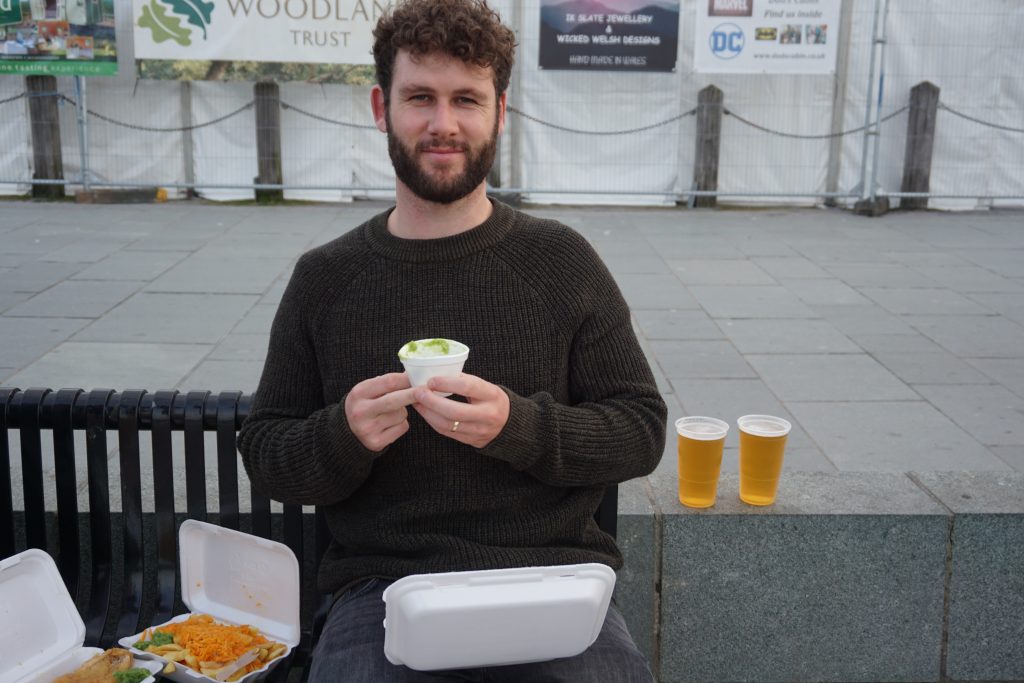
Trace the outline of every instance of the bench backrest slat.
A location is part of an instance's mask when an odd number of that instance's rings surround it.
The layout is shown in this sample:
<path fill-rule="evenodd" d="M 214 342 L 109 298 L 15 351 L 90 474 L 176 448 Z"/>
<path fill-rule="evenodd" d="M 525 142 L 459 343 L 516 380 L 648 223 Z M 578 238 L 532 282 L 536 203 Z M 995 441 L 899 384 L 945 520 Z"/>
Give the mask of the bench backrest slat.
<path fill-rule="evenodd" d="M 203 420 L 206 401 L 209 391 L 191 391 L 186 394 L 184 425 L 186 496 L 188 518 L 207 522 L 206 478 L 205 463 L 205 449 Z"/>
<path fill-rule="evenodd" d="M 140 405 L 146 392 L 132 389 L 121 394 L 117 414 L 122 516 L 122 550 L 124 561 L 124 578 L 122 582 L 121 603 L 115 633 L 107 634 L 101 641 L 104 647 L 111 647 L 118 636 L 137 633 L 141 630 L 139 626 L 142 610 L 143 575 L 143 533 L 141 495 L 142 491 L 140 453 Z"/>
<path fill-rule="evenodd" d="M 25 394 L 20 406 L 20 429 L 22 477 L 25 513 L 26 547 L 45 550 L 47 546 L 45 516 L 45 504 L 40 422 L 43 398 L 51 391 L 47 389 L 29 389 Z"/>
<path fill-rule="evenodd" d="M 177 391 L 159 391 L 154 395 L 151 422 L 153 450 L 154 512 L 157 557 L 156 580 L 156 607 L 152 623 L 163 623 L 173 616 L 176 582 L 177 578 L 176 531 L 174 512 L 174 475 L 173 466 L 172 413 Z"/>
<path fill-rule="evenodd" d="M 17 393 L 17 389 L 9 388 L 0 389 L 0 557 L 7 557 L 15 554 L 15 533 L 11 471 L 11 463 L 7 424 L 8 407 Z"/>
<path fill-rule="evenodd" d="M 58 534 L 60 550 L 59 570 L 71 596 L 78 596 L 80 568 L 80 532 L 78 520 L 78 486 L 75 458 L 74 428 L 72 420 L 72 411 L 75 401 L 82 391 L 65 389 L 46 396 L 53 399 L 52 411 L 53 421 L 52 425 L 58 518 Z"/>
<path fill-rule="evenodd" d="M 106 422 L 107 403 L 114 395 L 114 390 L 94 389 L 88 393 L 85 407 L 87 464 L 89 499 L 89 520 L 91 568 L 89 603 L 83 618 L 86 626 L 86 643 L 100 643 L 109 610 L 112 576 L 112 537 L 107 456 L 108 452 Z"/>
<path fill-rule="evenodd" d="M 222 392 L 217 399 L 216 410 L 216 428 L 219 504 L 219 524 L 224 527 L 239 530 L 238 459 L 236 444 L 237 429 L 235 422 L 241 392 Z"/>

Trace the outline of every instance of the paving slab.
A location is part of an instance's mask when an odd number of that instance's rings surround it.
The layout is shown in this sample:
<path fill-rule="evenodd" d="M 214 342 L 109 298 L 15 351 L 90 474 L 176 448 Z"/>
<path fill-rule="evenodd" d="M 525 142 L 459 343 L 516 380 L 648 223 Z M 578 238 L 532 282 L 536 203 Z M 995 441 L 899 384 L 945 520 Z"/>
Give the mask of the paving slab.
<path fill-rule="evenodd" d="M 1014 470 L 1018 472 L 1024 473 L 1024 446 L 990 446 L 989 450 Z"/>
<path fill-rule="evenodd" d="M 657 252 L 665 259 L 688 259 L 692 258 L 711 259 L 743 259 L 747 256 L 727 240 L 716 236 L 692 235 L 650 235 L 647 239 Z"/>
<path fill-rule="evenodd" d="M 111 310 L 138 290 L 145 283 L 133 281 L 64 281 L 7 310 L 4 315 L 15 317 L 96 318 Z"/>
<path fill-rule="evenodd" d="M 250 394 L 256 391 L 264 364 L 263 360 L 204 360 L 187 376 L 178 383 L 177 388 L 184 389 L 208 389 L 213 391 L 240 390 L 244 393 Z"/>
<path fill-rule="evenodd" d="M 644 337 L 651 340 L 724 340 L 725 336 L 719 326 L 702 310 L 651 310 L 637 309 L 632 312 Z"/>
<path fill-rule="evenodd" d="M 919 395 L 875 360 L 866 354 L 804 354 L 782 355 L 746 354 L 745 358 L 772 391 L 784 401 L 872 401 L 919 400 Z"/>
<path fill-rule="evenodd" d="M 743 319 L 739 320 L 722 319 L 717 322 L 722 331 L 742 354 L 760 353 L 798 354 L 807 353 L 860 353 L 862 349 L 826 321 L 801 319 L 791 320 L 782 319 L 762 320 Z"/>
<path fill-rule="evenodd" d="M 825 269 L 836 277 L 853 287 L 934 288 L 934 281 L 913 269 L 899 264 L 875 263 L 877 257 L 865 263 L 840 265 L 826 264 Z"/>
<path fill-rule="evenodd" d="M 25 367 L 67 339 L 90 321 L 83 319 L 61 318 L 10 318 L 0 315 L 0 354 L 2 358 L 0 365 L 18 368 Z"/>
<path fill-rule="evenodd" d="M 1024 294 L 1016 292 L 1000 292 L 998 293 L 970 293 L 969 297 L 983 306 L 988 310 L 1001 315 L 1024 326 Z"/>
<path fill-rule="evenodd" d="M 984 445 L 1024 445 L 1024 399 L 997 385 L 921 385 L 914 388 L 925 398 Z"/>
<path fill-rule="evenodd" d="M 247 334 L 233 331 L 214 347 L 207 358 L 211 360 L 225 360 L 264 361 L 268 350 L 270 336 L 269 331 L 264 334 Z"/>
<path fill-rule="evenodd" d="M 754 372 L 732 344 L 726 341 L 677 341 L 655 340 L 650 342 L 650 347 L 654 353 L 663 372 L 669 380 L 685 378 L 729 378 L 756 377 Z"/>
<path fill-rule="evenodd" d="M 1008 471 L 1010 467 L 932 405 L 922 400 L 899 402 L 789 402 L 785 404 L 808 434 L 840 471 L 881 471 L 900 472 L 912 469 L 927 471 L 939 470 Z"/>
<path fill-rule="evenodd" d="M 147 292 L 194 292 L 248 294 L 264 294 L 291 260 L 284 258 L 244 258 L 224 255 L 219 257 L 205 253 L 185 258 L 146 287 Z"/>
<path fill-rule="evenodd" d="M 185 258 L 190 253 L 185 251 L 119 251 L 112 254 L 75 274 L 71 279 L 80 280 L 134 280 L 151 281 Z"/>
<path fill-rule="evenodd" d="M 993 250 L 965 249 L 960 253 L 963 257 L 980 266 L 1005 277 L 1016 278 L 1024 278 L 1024 250 L 1018 249 L 1001 249 Z"/>
<path fill-rule="evenodd" d="M 0 313 L 4 313 L 11 308 L 33 296 L 31 292 L 0 291 Z"/>
<path fill-rule="evenodd" d="M 112 388 L 116 390 L 139 389 L 154 391 L 173 388 L 200 363 L 212 348 L 209 344 L 131 343 L 91 342 L 68 341 L 62 344 L 40 359 L 28 365 L 7 380 L 6 384 L 23 387 L 80 388 L 87 391 L 96 388 Z"/>
<path fill-rule="evenodd" d="M 806 279 L 800 280 L 780 279 L 780 283 L 789 291 L 796 295 L 801 301 L 814 307 L 821 305 L 836 306 L 863 306 L 872 304 L 870 300 L 848 285 L 836 279 Z"/>
<path fill-rule="evenodd" d="M 244 316 L 232 330 L 232 334 L 269 334 L 278 308 L 278 304 L 266 304 L 260 303 L 249 309 Z"/>
<path fill-rule="evenodd" d="M 918 331 L 927 336 L 955 355 L 962 357 L 1016 358 L 1024 358 L 1024 326 L 1004 318 L 995 316 L 908 316 L 903 318 Z"/>
<path fill-rule="evenodd" d="M 786 288 L 779 286 L 728 286 L 699 285 L 691 286 L 690 290 L 703 309 L 713 318 L 814 318 L 819 316 Z"/>
<path fill-rule="evenodd" d="M 969 358 L 965 361 L 978 369 L 995 381 L 1019 396 L 1024 398 L 1024 359 L 1003 359 Z"/>
<path fill-rule="evenodd" d="M 108 236 L 93 236 L 75 243 L 47 252 L 43 258 L 47 261 L 58 262 L 85 263 L 93 263 L 101 260 L 118 251 L 131 242 L 130 238 L 113 239 Z"/>
<path fill-rule="evenodd" d="M 668 263 L 680 281 L 687 285 L 773 285 L 778 284 L 775 279 L 751 261 L 730 259 L 669 259 Z"/>
<path fill-rule="evenodd" d="M 911 385 L 926 384 L 938 384 L 957 385 L 972 384 L 991 385 L 995 383 L 992 379 L 962 360 L 942 350 L 907 353 L 874 352 L 873 357 L 903 381 Z"/>
<path fill-rule="evenodd" d="M 624 274 L 649 274 L 672 275 L 672 270 L 659 256 L 653 255 L 626 254 L 616 253 L 602 253 L 601 257 L 613 275 L 618 276 Z"/>
<path fill-rule="evenodd" d="M 854 342 L 863 350 L 871 354 L 877 358 L 880 354 L 903 354 L 907 353 L 926 354 L 944 354 L 951 356 L 939 345 L 924 335 L 907 328 L 907 334 L 850 334 L 850 339 Z"/>
<path fill-rule="evenodd" d="M 807 258 L 799 256 L 761 256 L 751 259 L 759 267 L 777 280 L 818 279 L 828 279 L 833 278 L 831 274 Z"/>
<path fill-rule="evenodd" d="M 0 289 L 8 291 L 37 293 L 44 290 L 63 280 L 84 268 L 86 264 L 78 263 L 46 262 L 34 260 L 23 263 L 0 274 Z"/>
<path fill-rule="evenodd" d="M 650 274 L 623 274 L 617 277 L 617 282 L 628 304 L 634 309 L 698 309 L 699 305 L 688 290 L 679 280 L 672 275 Z"/>
<path fill-rule="evenodd" d="M 1024 285 L 1017 281 L 994 273 L 979 266 L 948 264 L 918 265 L 915 269 L 948 289 L 963 293 L 979 293 L 1024 292 Z"/>
<path fill-rule="evenodd" d="M 255 303 L 257 297 L 249 295 L 217 294 L 176 294 L 141 292 L 134 295 L 115 309 L 92 323 L 75 336 L 75 341 L 183 343 L 217 343 L 227 335 L 234 326 Z"/>
<path fill-rule="evenodd" d="M 888 311 L 898 315 L 990 315 L 991 311 L 963 296 L 947 289 L 931 288 L 884 288 L 862 287 L 859 291 L 879 304 Z"/>
<path fill-rule="evenodd" d="M 864 305 L 814 304 L 811 306 L 817 314 L 835 326 L 841 331 L 850 336 L 868 334 L 912 334 L 916 331 L 898 317 L 874 305 L 868 299 L 864 298 Z"/>

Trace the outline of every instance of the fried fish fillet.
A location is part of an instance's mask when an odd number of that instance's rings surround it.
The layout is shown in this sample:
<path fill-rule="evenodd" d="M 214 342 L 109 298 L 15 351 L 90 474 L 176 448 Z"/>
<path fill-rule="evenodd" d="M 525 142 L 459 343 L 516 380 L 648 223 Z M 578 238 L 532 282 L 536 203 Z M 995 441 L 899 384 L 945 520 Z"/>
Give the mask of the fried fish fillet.
<path fill-rule="evenodd" d="M 111 648 L 94 656 L 83 664 L 75 671 L 58 677 L 53 683 L 115 683 L 113 673 L 126 670 L 132 667 L 133 661 L 132 654 L 127 650 L 119 648 Z"/>

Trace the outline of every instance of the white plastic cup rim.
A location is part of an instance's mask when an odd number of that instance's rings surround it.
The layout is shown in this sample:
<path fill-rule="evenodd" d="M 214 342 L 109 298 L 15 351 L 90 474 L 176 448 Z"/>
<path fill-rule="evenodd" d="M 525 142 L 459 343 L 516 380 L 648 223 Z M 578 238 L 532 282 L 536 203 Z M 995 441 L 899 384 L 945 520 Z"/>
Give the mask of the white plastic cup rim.
<path fill-rule="evenodd" d="M 680 418 L 674 423 L 678 434 L 694 440 L 701 440 L 714 441 L 724 438 L 729 430 L 729 424 L 722 420 L 713 417 L 697 416 L 689 416 Z"/>
<path fill-rule="evenodd" d="M 791 423 L 784 419 L 779 417 L 767 415 L 746 415 L 738 418 L 737 423 L 741 431 L 755 436 L 772 437 L 777 437 L 786 436 L 791 430 Z"/>

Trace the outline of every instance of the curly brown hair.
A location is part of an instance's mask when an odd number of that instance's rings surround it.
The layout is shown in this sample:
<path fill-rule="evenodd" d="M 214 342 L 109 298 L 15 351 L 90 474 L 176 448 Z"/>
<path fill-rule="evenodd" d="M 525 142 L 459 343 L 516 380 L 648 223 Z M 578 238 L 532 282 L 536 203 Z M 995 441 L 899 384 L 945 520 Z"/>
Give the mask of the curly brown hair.
<path fill-rule="evenodd" d="M 516 44 L 513 31 L 503 24 L 498 14 L 488 6 L 486 0 L 404 0 L 381 18 L 373 31 L 374 41 L 373 51 L 378 83 L 384 92 L 386 103 L 389 98 L 394 62 L 399 50 L 406 49 L 416 56 L 440 53 L 483 68 L 492 67 L 496 94 L 500 96 L 508 87 L 512 69 Z"/>

